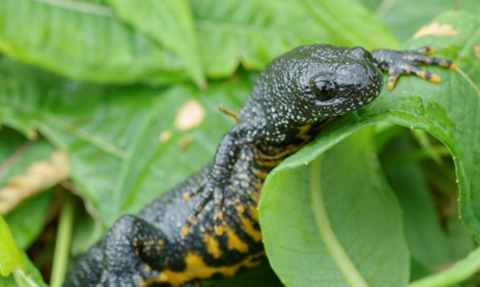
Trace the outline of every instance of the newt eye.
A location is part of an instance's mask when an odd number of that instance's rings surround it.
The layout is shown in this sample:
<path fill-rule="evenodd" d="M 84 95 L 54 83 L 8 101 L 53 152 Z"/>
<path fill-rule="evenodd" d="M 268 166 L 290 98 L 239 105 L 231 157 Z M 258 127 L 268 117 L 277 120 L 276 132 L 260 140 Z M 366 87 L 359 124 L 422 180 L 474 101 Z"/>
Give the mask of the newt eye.
<path fill-rule="evenodd" d="M 334 84 L 330 81 L 331 82 L 324 81 L 320 81 L 312 84 L 312 89 L 317 99 L 321 101 L 327 101 L 334 97 L 335 93 L 335 88 Z"/>

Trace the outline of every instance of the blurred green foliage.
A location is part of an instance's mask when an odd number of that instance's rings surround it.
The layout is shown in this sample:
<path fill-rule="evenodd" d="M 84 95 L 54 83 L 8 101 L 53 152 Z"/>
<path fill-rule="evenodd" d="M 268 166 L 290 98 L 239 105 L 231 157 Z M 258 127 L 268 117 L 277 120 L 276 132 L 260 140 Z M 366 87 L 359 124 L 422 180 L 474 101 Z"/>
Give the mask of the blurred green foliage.
<path fill-rule="evenodd" d="M 440 280 L 428 276 L 434 273 L 428 266 L 440 269 L 467 256 L 480 240 L 480 154 L 479 123 L 476 116 L 480 111 L 480 55 L 475 54 L 475 45 L 480 45 L 480 7 L 478 1 L 427 0 L 405 1 L 383 0 L 300 1 L 208 0 L 203 1 L 169 0 L 133 1 L 111 0 L 0 0 L 0 105 L 0 186 L 35 162 L 48 158 L 55 148 L 67 152 L 71 171 L 70 183 L 85 205 L 78 204 L 71 252 L 76 255 L 87 248 L 122 214 L 136 212 L 210 161 L 222 136 L 235 123 L 217 111 L 220 104 L 231 110 L 237 110 L 247 97 L 259 71 L 273 58 L 298 46 L 316 43 L 374 48 L 414 49 L 426 45 L 434 47 L 438 56 L 455 60 L 460 70 L 453 72 L 436 67 L 427 68 L 443 77 L 439 85 L 411 77 L 402 77 L 393 92 L 384 91 L 376 101 L 364 108 L 341 118 L 328 126 L 314 142 L 287 160 L 272 173 L 265 185 L 260 206 L 260 221 L 270 264 L 231 279 L 208 282 L 204 286 L 339 286 L 352 285 L 342 263 L 332 257 L 332 250 L 344 250 L 356 270 L 370 286 L 405 286 L 409 282 L 426 276 L 426 286 Z M 32 252 L 45 225 L 55 225 L 51 215 L 62 201 L 53 194 L 61 187 L 56 187 L 27 201 L 5 217 L 7 225 L 0 226 L 0 265 L 2 276 L 21 266 L 7 279 L 0 278 L 0 286 L 42 286 L 43 281 L 36 268 L 20 250 L 28 250 L 35 264 L 52 259 L 48 252 Z M 193 101 L 203 108 L 206 115 L 196 128 L 181 129 L 175 124 L 180 108 Z M 457 34 L 411 36 L 430 21 L 452 28 Z M 458 283 L 472 274 L 458 268 L 440 274 L 445 282 Z M 338 241 L 326 240 L 318 225 L 326 220 Z M 460 266 L 476 267 L 479 255 L 472 253 Z M 42 239 L 42 250 L 52 249 L 54 242 Z M 310 161 L 316 161 L 318 170 L 311 170 Z M 20 150 L 14 162 L 6 160 Z M 327 218 L 319 216 L 318 210 L 324 210 Z M 391 123 L 414 129 L 405 129 Z"/>

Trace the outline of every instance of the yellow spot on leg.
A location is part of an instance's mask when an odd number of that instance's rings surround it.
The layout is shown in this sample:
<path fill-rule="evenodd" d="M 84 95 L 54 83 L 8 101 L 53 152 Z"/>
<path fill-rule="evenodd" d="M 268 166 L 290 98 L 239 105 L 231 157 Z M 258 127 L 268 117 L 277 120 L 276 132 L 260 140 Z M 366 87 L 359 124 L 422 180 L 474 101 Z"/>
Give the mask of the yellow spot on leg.
<path fill-rule="evenodd" d="M 254 183 L 253 184 L 254 188 L 260 193 L 262 190 L 263 186 L 262 182 L 256 182 Z"/>
<path fill-rule="evenodd" d="M 415 74 L 417 75 L 417 76 L 423 79 L 426 79 L 426 71 L 421 71 Z"/>
<path fill-rule="evenodd" d="M 396 80 L 398 76 L 392 76 L 388 78 L 388 82 L 387 87 L 389 90 L 393 90 L 395 86 Z"/>
<path fill-rule="evenodd" d="M 226 234 L 228 238 L 227 245 L 228 249 L 231 250 L 237 250 L 240 252 L 244 253 L 248 253 L 249 248 L 247 244 L 243 241 L 241 239 L 230 226 L 226 226 L 225 229 Z"/>
<path fill-rule="evenodd" d="M 252 219 L 258 222 L 258 214 L 257 210 L 254 206 L 250 206 L 248 210 L 248 213 Z"/>
<path fill-rule="evenodd" d="M 393 70 L 391 67 L 388 71 L 389 75 L 390 75 L 388 79 L 387 87 L 389 90 L 393 90 L 395 86 L 396 81 L 399 75 L 391 75 L 393 74 Z"/>
<path fill-rule="evenodd" d="M 439 83 L 441 79 L 438 75 L 434 74 L 432 74 L 432 76 L 429 80 L 430 82 Z"/>
<path fill-rule="evenodd" d="M 251 192 L 251 198 L 254 202 L 258 204 L 260 197 L 260 193 L 255 192 Z"/>
<path fill-rule="evenodd" d="M 214 221 L 219 222 L 223 222 L 223 212 L 221 211 L 214 215 Z M 215 233 L 219 236 L 223 234 L 224 230 L 222 225 L 215 225 L 214 230 L 215 228 Z"/>
<path fill-rule="evenodd" d="M 145 264 L 144 263 L 144 268 L 147 273 L 150 273 L 151 271 L 151 267 L 149 265 Z"/>
<path fill-rule="evenodd" d="M 222 254 L 221 250 L 220 250 L 218 242 L 216 241 L 214 237 L 208 234 L 205 234 L 203 238 L 203 240 L 207 248 L 208 253 L 212 255 L 215 259 L 218 259 Z"/>
<path fill-rule="evenodd" d="M 268 173 L 258 169 L 254 168 L 253 167 L 253 172 L 257 178 L 264 180 L 268 175 Z"/>
<path fill-rule="evenodd" d="M 149 286 L 153 284 L 154 283 L 164 283 L 168 281 L 168 277 L 161 273 L 162 274 L 158 277 L 152 278 L 148 278 L 145 283 Z"/>
<path fill-rule="evenodd" d="M 167 282 L 168 279 L 167 278 L 163 273 L 158 273 L 157 271 L 153 271 L 153 272 L 158 274 L 158 276 L 149 278 L 145 281 L 140 282 L 139 286 L 148 286 L 153 284 L 154 283 L 162 283 Z M 152 273 L 152 270 L 150 266 L 146 264 L 143 265 L 145 272 L 146 272 L 150 274 Z"/>
<path fill-rule="evenodd" d="M 215 229 L 215 233 L 219 236 L 221 236 L 223 234 L 224 230 L 223 226 L 215 226 L 214 229 Z"/>
<path fill-rule="evenodd" d="M 245 210 L 244 206 L 241 201 L 237 198 L 233 201 L 233 204 L 235 208 L 239 213 L 243 213 Z"/>
<path fill-rule="evenodd" d="M 243 216 L 239 216 L 240 221 L 242 225 L 242 230 L 250 236 L 256 242 L 260 242 L 262 239 L 262 235 L 260 231 L 260 230 L 254 228 L 254 221 L 253 223 L 250 219 Z"/>
<path fill-rule="evenodd" d="M 300 138 L 306 141 L 309 141 L 311 139 L 311 135 L 307 135 L 308 131 L 310 131 L 311 127 L 311 124 L 308 124 L 299 128 L 299 132 L 296 135 L 297 138 Z"/>

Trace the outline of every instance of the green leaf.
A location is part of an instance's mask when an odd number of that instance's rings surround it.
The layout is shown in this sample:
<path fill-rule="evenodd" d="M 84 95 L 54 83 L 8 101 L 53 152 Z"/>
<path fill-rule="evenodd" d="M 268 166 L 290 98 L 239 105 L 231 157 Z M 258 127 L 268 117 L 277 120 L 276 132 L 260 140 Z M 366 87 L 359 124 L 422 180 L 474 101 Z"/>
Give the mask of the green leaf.
<path fill-rule="evenodd" d="M 9 228 L 2 216 L 0 215 L 0 270 L 0 276 L 8 276 L 13 270 L 18 269 L 26 270 L 25 262 L 21 255 L 13 238 Z"/>
<path fill-rule="evenodd" d="M 282 164 L 272 172 L 265 183 L 259 209 L 260 220 L 266 251 L 273 268 L 287 286 L 317 286 L 331 282 L 352 286 L 405 286 L 408 281 L 409 261 L 407 248 L 402 229 L 401 214 L 397 201 L 382 174 L 378 161 L 374 155 L 373 130 L 370 128 L 357 133 L 338 144 L 308 166 L 304 165 L 322 153 L 321 149 L 310 150 L 309 157 L 298 153 L 287 159 L 288 164 Z"/>
<path fill-rule="evenodd" d="M 202 66 L 192 15 L 188 5 L 187 0 L 146 0 L 140 1 L 118 0 L 106 0 L 115 10 L 121 19 L 130 24 L 157 41 L 170 50 L 175 52 L 182 60 L 192 79 L 200 86 L 206 86 Z"/>
<path fill-rule="evenodd" d="M 190 4 L 196 20 L 196 24 L 205 69 L 208 75 L 214 77 L 229 76 L 241 62 L 248 69 L 260 70 L 273 58 L 301 45 L 306 45 L 314 43 L 328 43 L 336 45 L 353 46 L 359 45 L 369 49 L 383 47 L 396 47 L 399 43 L 391 33 L 370 13 L 365 9 L 351 0 L 307 2 L 282 0 L 272 1 L 239 0 L 233 1 L 210 0 L 205 1 L 191 1 Z M 344 9 L 347 5 L 350 9 Z M 324 15 L 329 11 L 328 16 Z"/>
<path fill-rule="evenodd" d="M 296 215 L 303 212 L 311 212 L 309 198 L 305 196 L 306 183 L 305 168 L 297 168 L 312 161 L 318 156 L 352 133 L 370 125 L 386 121 L 404 126 L 421 129 L 430 133 L 446 145 L 454 157 L 460 190 L 460 213 L 463 221 L 476 240 L 480 242 L 480 202 L 478 194 L 480 190 L 480 142 L 477 137 L 480 127 L 476 115 L 480 113 L 480 62 L 474 55 L 474 44 L 480 41 L 480 16 L 465 12 L 450 12 L 434 20 L 451 26 L 460 33 L 454 36 L 424 36 L 404 44 L 403 49 L 413 49 L 428 45 L 439 51 L 439 55 L 456 61 L 459 67 L 458 71 L 453 72 L 439 67 L 428 67 L 429 70 L 441 76 L 442 80 L 441 84 L 434 84 L 415 77 L 401 77 L 393 91 L 384 90 L 380 97 L 364 108 L 344 116 L 328 125 L 315 140 L 291 157 L 287 158 L 270 176 L 265 184 L 260 207 L 260 219 L 268 256 L 273 267 L 281 279 L 291 286 L 306 286 L 304 281 L 317 282 L 323 280 L 345 280 L 337 270 L 333 279 L 331 271 L 332 261 L 325 269 L 325 274 L 318 270 L 318 264 L 312 264 L 315 260 L 320 261 L 331 257 L 331 253 L 320 245 L 304 244 L 296 250 L 290 246 L 306 238 L 300 231 L 310 230 L 309 234 L 316 234 L 317 230 L 311 214 Z M 356 174 L 364 170 L 352 170 L 355 166 L 344 163 L 341 170 L 349 175 L 332 176 L 331 186 L 321 187 L 326 190 L 339 185 L 347 184 L 354 179 Z M 379 185 L 371 183 L 362 187 L 353 185 L 348 191 L 342 190 L 340 194 L 350 192 L 356 195 L 375 190 Z M 327 212 L 333 219 L 336 213 L 327 211 L 342 205 L 328 198 L 325 205 Z M 289 176 L 301 180 L 288 185 L 287 170 Z M 324 183 L 334 171 L 330 171 L 321 178 Z M 294 222 L 293 218 L 302 218 L 310 223 Z M 370 212 L 379 211 L 366 206 L 362 212 Z M 350 214 L 350 210 L 338 211 L 334 210 L 339 213 Z M 331 162 L 340 162 L 341 154 Z M 306 280 L 303 274 L 315 274 Z M 346 205 L 351 199 L 346 199 L 341 203 Z M 370 200 L 379 200 L 377 195 Z M 343 153 L 348 154 L 353 147 Z M 351 231 L 355 226 L 349 225 Z M 286 224 L 289 220 L 295 223 Z M 284 238 L 295 238 L 288 241 Z M 373 266 L 369 271 L 374 272 Z"/>
<path fill-rule="evenodd" d="M 39 66 L 77 80 L 107 83 L 121 83 L 142 82 L 160 84 L 185 79 L 184 63 L 172 52 L 163 48 L 153 41 L 123 24 L 117 19 L 112 9 L 103 5 L 101 1 L 85 0 L 81 1 L 67 0 L 0 0 L 0 50 L 7 55 L 20 61 Z"/>

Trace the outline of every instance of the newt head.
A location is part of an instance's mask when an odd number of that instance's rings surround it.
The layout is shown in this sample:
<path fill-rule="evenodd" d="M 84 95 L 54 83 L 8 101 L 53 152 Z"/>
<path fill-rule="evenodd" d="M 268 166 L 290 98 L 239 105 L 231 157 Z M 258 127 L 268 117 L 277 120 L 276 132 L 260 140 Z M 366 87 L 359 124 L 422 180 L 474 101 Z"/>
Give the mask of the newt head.
<path fill-rule="evenodd" d="M 364 106 L 376 98 L 379 94 L 383 85 L 383 73 L 375 66 L 371 53 L 360 47 L 349 48 L 315 44 L 298 48 L 274 60 L 266 67 L 257 80 L 257 89 L 266 99 L 264 108 L 268 109 L 273 106 L 283 114 L 276 118 L 287 118 L 290 125 L 302 125 L 321 121 L 328 117 L 341 115 Z"/>

